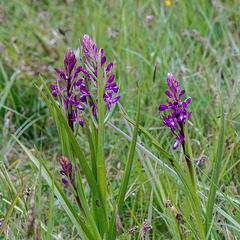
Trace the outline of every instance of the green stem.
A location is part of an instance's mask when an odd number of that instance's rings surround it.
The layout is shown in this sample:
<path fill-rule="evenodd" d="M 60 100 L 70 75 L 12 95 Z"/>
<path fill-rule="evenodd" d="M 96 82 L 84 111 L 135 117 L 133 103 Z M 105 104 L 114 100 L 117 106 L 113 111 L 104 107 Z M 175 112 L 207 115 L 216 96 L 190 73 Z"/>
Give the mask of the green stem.
<path fill-rule="evenodd" d="M 102 196 L 104 208 L 106 216 L 107 216 L 107 209 L 106 180 L 105 162 L 103 149 L 104 147 L 104 110 L 103 91 L 104 91 L 102 87 L 102 76 L 101 65 L 100 54 L 98 54 L 98 59 L 97 76 L 98 92 L 97 90 L 98 98 L 98 132 L 97 153 L 97 180 L 100 192 Z M 106 233 L 107 229 L 101 229 L 102 233 Z"/>
<path fill-rule="evenodd" d="M 182 145 L 182 146 L 185 158 L 188 168 L 189 173 L 190 175 L 191 181 L 195 190 L 197 190 L 196 179 L 195 171 L 189 154 L 188 155 L 188 151 L 186 151 L 185 143 L 185 139 L 182 143 L 181 141 Z M 184 126 L 181 122 L 179 123 L 180 129 L 180 134 L 183 136 L 187 137 L 188 138 L 187 134 L 185 135 L 187 136 L 185 136 L 184 131 Z"/>

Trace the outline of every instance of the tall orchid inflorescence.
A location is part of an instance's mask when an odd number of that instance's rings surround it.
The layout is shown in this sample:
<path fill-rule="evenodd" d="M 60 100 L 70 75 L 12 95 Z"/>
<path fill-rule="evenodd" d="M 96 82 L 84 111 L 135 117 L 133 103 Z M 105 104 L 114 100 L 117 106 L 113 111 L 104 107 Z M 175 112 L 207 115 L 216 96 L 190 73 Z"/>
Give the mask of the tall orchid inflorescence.
<path fill-rule="evenodd" d="M 103 49 L 98 50 L 92 39 L 85 33 L 82 37 L 83 56 L 79 59 L 83 66 L 76 67 L 77 61 L 73 50 L 69 50 L 65 57 L 64 64 L 64 68 L 59 69 L 55 67 L 55 70 L 60 77 L 56 84 L 52 84 L 49 86 L 53 89 L 52 95 L 63 103 L 63 107 L 67 116 L 69 125 L 73 131 L 73 122 L 78 121 L 81 126 L 83 126 L 83 121 L 81 118 L 81 112 L 88 106 L 89 106 L 93 115 L 96 115 L 98 99 L 97 97 L 98 87 L 97 79 L 100 77 L 102 80 L 103 98 L 107 105 L 109 112 L 111 105 L 119 100 L 120 96 L 114 97 L 113 96 L 119 89 L 114 81 L 115 74 L 111 75 L 106 79 L 113 67 L 113 62 L 109 63 L 105 69 L 106 58 L 103 54 Z M 101 76 L 98 76 L 100 72 Z"/>
<path fill-rule="evenodd" d="M 93 115 L 97 114 L 96 113 L 96 105 L 95 105 L 98 101 L 97 96 L 94 102 L 94 95 L 98 96 L 97 95 L 98 87 L 98 82 L 97 80 L 99 76 L 102 80 L 101 82 L 103 89 L 103 98 L 107 105 L 109 112 L 110 110 L 110 105 L 118 101 L 120 96 L 113 98 L 113 94 L 118 92 L 119 88 L 117 86 L 116 82 L 114 82 L 115 75 L 113 74 L 108 77 L 109 74 L 113 67 L 113 63 L 111 61 L 105 69 L 106 58 L 103 54 L 103 49 L 98 49 L 92 39 L 87 34 L 83 34 L 82 39 L 83 52 L 84 54 L 83 59 L 80 59 L 85 67 L 84 74 L 85 72 L 85 81 L 89 81 L 91 87 L 85 92 L 86 96 L 90 96 L 90 104 L 93 110 Z M 99 68 L 101 68 L 100 70 L 99 72 Z M 101 74 L 101 76 L 97 75 Z"/>
<path fill-rule="evenodd" d="M 191 99 L 190 97 L 185 100 L 186 101 L 181 102 L 181 97 L 185 94 L 185 90 L 181 90 L 179 93 L 180 86 L 179 83 L 175 79 L 172 73 L 168 73 L 167 82 L 168 88 L 169 86 L 169 91 L 166 90 L 165 93 L 168 97 L 170 99 L 167 99 L 167 104 L 160 104 L 159 107 L 159 111 L 161 112 L 168 109 L 172 111 L 171 112 L 166 118 L 166 116 L 162 116 L 165 125 L 170 128 L 170 129 L 174 135 L 176 140 L 175 144 L 173 145 L 173 149 L 176 149 L 179 145 L 180 142 L 184 143 L 184 125 L 187 118 L 189 118 L 192 112 L 188 113 L 187 108 L 186 110 L 188 104 L 190 103 Z"/>

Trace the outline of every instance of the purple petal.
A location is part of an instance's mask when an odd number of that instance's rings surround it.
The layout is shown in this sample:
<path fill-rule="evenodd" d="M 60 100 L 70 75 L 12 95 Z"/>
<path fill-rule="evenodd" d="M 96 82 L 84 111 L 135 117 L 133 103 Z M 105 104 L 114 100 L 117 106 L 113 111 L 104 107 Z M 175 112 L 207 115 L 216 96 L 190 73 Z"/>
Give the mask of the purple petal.
<path fill-rule="evenodd" d="M 69 184 L 67 180 L 63 178 L 62 181 L 67 187 Z"/>
<path fill-rule="evenodd" d="M 179 141 L 181 142 L 185 140 L 183 139 L 185 139 L 183 135 L 180 135 Z"/>
<path fill-rule="evenodd" d="M 115 98 L 110 100 L 110 101 L 108 102 L 113 103 L 117 102 L 120 98 L 122 96 L 119 96 Z"/>
<path fill-rule="evenodd" d="M 192 112 L 191 110 L 188 114 L 188 118 L 191 116 Z"/>
<path fill-rule="evenodd" d="M 177 122 L 184 122 L 186 118 L 184 115 L 181 115 L 177 118 Z"/>
<path fill-rule="evenodd" d="M 112 88 L 116 86 L 116 82 L 114 82 L 112 83 L 107 86 L 108 88 Z"/>
<path fill-rule="evenodd" d="M 56 97 L 57 97 L 57 92 L 54 90 L 52 93 L 53 96 Z"/>
<path fill-rule="evenodd" d="M 191 97 L 187 98 L 184 102 L 182 102 L 183 109 L 184 108 L 190 103 L 191 99 Z"/>
<path fill-rule="evenodd" d="M 106 73 L 107 73 L 111 71 L 113 67 L 113 63 L 111 63 L 113 62 L 109 63 L 106 69 Z"/>
<path fill-rule="evenodd" d="M 83 66 L 80 66 L 76 68 L 76 73 L 79 73 L 81 71 L 82 67 Z"/>
<path fill-rule="evenodd" d="M 79 99 L 80 101 L 85 102 L 86 100 L 86 96 L 82 95 Z"/>
<path fill-rule="evenodd" d="M 166 122 L 168 122 L 168 118 L 164 116 L 162 116 L 163 120 Z"/>
<path fill-rule="evenodd" d="M 109 78 L 107 82 L 110 83 L 112 83 L 114 79 L 115 75 L 113 73 Z"/>
<path fill-rule="evenodd" d="M 79 103 L 76 107 L 80 110 L 84 110 L 84 106 L 83 108 Z"/>
<path fill-rule="evenodd" d="M 50 88 L 53 90 L 56 90 L 57 89 L 57 85 L 55 84 L 50 84 Z"/>
<path fill-rule="evenodd" d="M 184 94 L 185 94 L 185 90 L 182 90 L 179 95 L 179 101 Z"/>
<path fill-rule="evenodd" d="M 82 68 L 81 67 L 81 71 L 85 74 L 89 74 L 88 71 Z"/>
<path fill-rule="evenodd" d="M 60 71 L 62 70 L 60 70 L 57 68 L 55 68 L 55 71 L 59 74 L 63 73 Z"/>
<path fill-rule="evenodd" d="M 84 122 L 80 117 L 79 119 L 79 123 L 83 128 Z"/>
<path fill-rule="evenodd" d="M 106 61 L 106 57 L 104 57 L 106 56 L 102 57 L 101 62 L 101 67 Z"/>
<path fill-rule="evenodd" d="M 172 148 L 175 149 L 179 146 L 179 141 L 176 141 Z"/>
<path fill-rule="evenodd" d="M 172 94 L 168 91 L 166 89 L 165 94 L 170 98 L 172 98 Z"/>
<path fill-rule="evenodd" d="M 114 87 L 112 90 L 116 93 L 117 93 L 119 88 L 118 87 Z"/>
<path fill-rule="evenodd" d="M 97 54 L 97 48 L 94 44 L 93 46 L 93 50 L 95 54 L 96 56 Z"/>
<path fill-rule="evenodd" d="M 189 104 L 191 100 L 191 97 L 190 97 L 186 99 L 185 102 L 187 104 Z"/>
<path fill-rule="evenodd" d="M 173 128 L 178 128 L 175 122 L 173 121 L 171 122 L 170 123 Z"/>
<path fill-rule="evenodd" d="M 62 175 L 66 175 L 66 172 L 63 170 L 61 170 L 60 173 Z"/>
<path fill-rule="evenodd" d="M 160 104 L 158 109 L 159 111 L 163 111 L 170 108 L 169 106 L 164 104 Z"/>

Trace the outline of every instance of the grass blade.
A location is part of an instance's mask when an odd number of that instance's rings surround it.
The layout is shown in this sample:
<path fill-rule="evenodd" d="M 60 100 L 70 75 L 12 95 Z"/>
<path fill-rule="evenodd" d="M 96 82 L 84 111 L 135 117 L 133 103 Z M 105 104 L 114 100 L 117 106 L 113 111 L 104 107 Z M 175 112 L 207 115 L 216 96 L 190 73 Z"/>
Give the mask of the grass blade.
<path fill-rule="evenodd" d="M 5 228 L 9 220 L 13 210 L 21 193 L 22 193 L 22 191 L 27 181 L 27 178 L 24 183 L 18 192 L 10 206 L 5 216 L 0 229 L 0 235 L 2 235 Z"/>
<path fill-rule="evenodd" d="M 109 232 L 110 234 L 108 239 L 115 239 L 116 237 L 116 230 L 115 226 L 116 222 L 115 223 L 116 213 L 116 207 L 118 207 L 118 213 L 120 214 L 122 209 L 125 195 L 126 195 L 128 182 L 129 180 L 131 170 L 135 151 L 137 138 L 138 134 L 138 129 L 140 114 L 140 83 L 138 80 L 138 101 L 137 106 L 136 123 L 134 129 L 133 135 L 130 148 L 128 157 L 127 162 L 123 176 L 122 181 L 117 198 L 116 203 L 116 204 L 112 217 L 110 225 L 110 230 Z"/>
<path fill-rule="evenodd" d="M 40 78 L 42 82 L 55 109 L 58 115 L 58 118 L 63 126 L 67 135 L 68 135 L 69 141 L 70 141 L 78 159 L 81 166 L 86 177 L 88 183 L 91 189 L 93 196 L 95 202 L 98 201 L 100 207 L 99 208 L 101 215 L 102 220 L 101 222 L 103 225 L 108 224 L 108 219 L 106 215 L 106 211 L 103 202 L 102 196 L 94 176 L 89 166 L 85 156 L 74 135 L 74 134 L 70 128 L 66 119 L 62 111 L 58 106 L 55 100 L 52 96 L 51 93 L 43 80 L 40 75 Z M 49 109 L 52 114 L 54 117 L 54 113 L 53 108 L 44 93 L 36 86 L 40 93 L 44 99 Z M 107 229 L 107 227 L 104 228 Z"/>
<path fill-rule="evenodd" d="M 55 179 L 54 186 L 55 184 L 54 190 L 54 194 L 57 196 L 66 212 L 76 228 L 81 237 L 86 238 L 85 233 L 89 239 L 94 239 L 91 237 L 93 237 L 91 232 L 86 225 L 78 215 L 74 209 L 71 203 L 62 189 L 59 185 Z M 53 177 L 51 172 L 47 167 L 45 162 L 41 160 L 42 166 L 42 174 L 45 179 L 50 187 L 52 186 L 52 179 Z M 26 153 L 31 161 L 35 164 L 38 169 L 40 168 L 40 162 L 18 139 L 13 136 Z"/>
<path fill-rule="evenodd" d="M 218 86 L 217 88 L 219 96 L 220 110 L 220 123 L 219 132 L 218 143 L 217 152 L 215 158 L 215 164 L 213 169 L 212 182 L 210 188 L 208 200 L 206 209 L 207 217 L 205 226 L 206 232 L 208 228 L 212 218 L 213 209 L 215 200 L 216 190 L 217 190 L 216 185 L 218 185 L 219 176 L 221 169 L 221 164 L 224 146 L 224 120 L 223 107 L 221 95 Z"/>

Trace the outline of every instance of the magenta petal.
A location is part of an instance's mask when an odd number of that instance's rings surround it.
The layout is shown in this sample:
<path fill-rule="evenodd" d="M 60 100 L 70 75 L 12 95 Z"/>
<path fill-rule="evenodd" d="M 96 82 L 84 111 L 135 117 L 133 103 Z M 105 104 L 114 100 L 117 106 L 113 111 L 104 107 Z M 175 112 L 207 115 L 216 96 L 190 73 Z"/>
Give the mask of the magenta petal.
<path fill-rule="evenodd" d="M 169 108 L 170 107 L 164 104 L 160 104 L 158 109 L 160 110 L 158 111 L 163 111 Z"/>
<path fill-rule="evenodd" d="M 114 103 L 118 101 L 119 100 L 121 96 L 119 96 L 109 101 L 110 103 Z"/>
<path fill-rule="evenodd" d="M 106 73 L 107 73 L 111 71 L 113 67 L 113 63 L 111 63 L 113 62 L 109 63 L 106 69 Z"/>
<path fill-rule="evenodd" d="M 179 95 L 179 101 L 184 94 L 185 94 L 185 90 L 182 90 Z"/>
<path fill-rule="evenodd" d="M 112 88 L 116 86 L 116 82 L 114 82 L 112 83 L 107 86 L 108 88 Z"/>
<path fill-rule="evenodd" d="M 186 99 L 185 102 L 187 104 L 189 104 L 191 100 L 191 97 L 190 97 Z"/>
<path fill-rule="evenodd" d="M 93 46 L 93 50 L 96 55 L 97 53 L 97 48 L 94 44 Z"/>
<path fill-rule="evenodd" d="M 115 75 L 113 74 L 109 77 L 108 82 L 108 83 L 112 83 L 114 79 Z"/>
<path fill-rule="evenodd" d="M 175 149 L 179 146 L 179 141 L 176 141 L 172 148 Z"/>
<path fill-rule="evenodd" d="M 106 56 L 102 57 L 101 62 L 101 67 L 106 61 L 106 57 L 104 57 Z"/>
<path fill-rule="evenodd" d="M 81 71 L 85 74 L 89 74 L 88 71 L 82 68 L 81 67 Z"/>
<path fill-rule="evenodd" d="M 54 90 L 52 93 L 53 96 L 56 97 L 57 97 L 57 92 Z"/>
<path fill-rule="evenodd" d="M 55 68 L 55 71 L 59 74 L 63 73 L 60 71 L 62 70 L 60 70 L 57 68 Z"/>
<path fill-rule="evenodd" d="M 69 184 L 67 180 L 63 178 L 62 181 L 67 187 Z"/>
<path fill-rule="evenodd" d="M 82 119 L 79 119 L 79 123 L 83 128 L 84 122 Z"/>
<path fill-rule="evenodd" d="M 76 73 L 79 73 L 81 71 L 82 67 L 80 65 L 78 68 L 77 66 Z"/>
<path fill-rule="evenodd" d="M 119 88 L 118 87 L 114 87 L 112 90 L 116 93 L 117 93 Z"/>
<path fill-rule="evenodd" d="M 188 118 L 191 116 L 192 112 L 192 111 L 188 113 Z"/>
<path fill-rule="evenodd" d="M 166 90 L 165 93 L 169 98 L 172 98 L 172 96 L 170 92 Z"/>
<path fill-rule="evenodd" d="M 50 88 L 53 90 L 56 90 L 57 86 L 56 84 L 50 84 Z"/>

